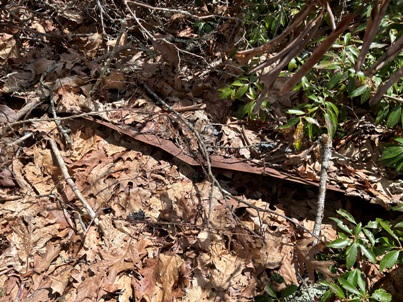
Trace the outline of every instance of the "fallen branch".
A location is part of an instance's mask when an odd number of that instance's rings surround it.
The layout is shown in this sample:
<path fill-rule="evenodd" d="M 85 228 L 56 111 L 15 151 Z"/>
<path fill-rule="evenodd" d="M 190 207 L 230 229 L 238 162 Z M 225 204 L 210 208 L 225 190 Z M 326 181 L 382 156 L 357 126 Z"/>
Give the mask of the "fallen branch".
<path fill-rule="evenodd" d="M 69 185 L 76 196 L 80 201 L 96 225 L 101 227 L 102 232 L 103 231 L 99 221 L 95 212 L 82 194 L 69 174 L 68 170 L 60 152 L 55 141 L 51 138 L 49 138 L 49 142 L 56 159 L 58 164 L 65 179 L 68 185 Z"/>

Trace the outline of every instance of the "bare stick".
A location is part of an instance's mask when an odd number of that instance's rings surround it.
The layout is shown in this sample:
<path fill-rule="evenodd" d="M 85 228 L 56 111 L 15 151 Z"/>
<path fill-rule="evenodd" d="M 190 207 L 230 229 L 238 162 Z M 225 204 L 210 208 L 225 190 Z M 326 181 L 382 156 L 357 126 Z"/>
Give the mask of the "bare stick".
<path fill-rule="evenodd" d="M 317 208 L 317 212 L 313 232 L 316 238 L 318 238 L 321 228 L 322 221 L 324 216 L 325 198 L 326 193 L 327 173 L 329 165 L 329 161 L 331 157 L 332 140 L 330 136 L 323 134 L 320 143 L 321 143 L 322 155 L 321 168 L 320 175 L 319 190 Z M 317 239 L 315 238 L 315 243 L 317 243 Z"/>
<path fill-rule="evenodd" d="M 99 221 L 97 217 L 95 212 L 80 191 L 69 174 L 69 173 L 64 161 L 55 141 L 51 138 L 49 138 L 49 142 L 58 164 L 65 179 L 68 184 L 69 185 L 76 196 L 80 201 L 85 208 L 87 212 L 96 225 L 99 226 Z"/>

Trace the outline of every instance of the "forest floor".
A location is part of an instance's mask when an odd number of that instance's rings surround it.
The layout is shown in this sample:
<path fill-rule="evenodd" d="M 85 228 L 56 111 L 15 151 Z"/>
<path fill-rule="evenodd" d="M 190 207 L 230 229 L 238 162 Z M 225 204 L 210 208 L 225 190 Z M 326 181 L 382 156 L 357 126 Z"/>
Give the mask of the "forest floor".
<path fill-rule="evenodd" d="M 178 11 L 165 16 L 163 33 L 151 38 L 140 34 L 139 27 L 146 33 L 156 26 L 154 11 L 144 7 L 126 7 L 129 21 L 111 22 L 120 16 L 114 7 L 107 7 L 104 24 L 93 16 L 100 8 L 85 0 L 72 9 L 59 0 L 47 7 L 25 1 L 8 13 L 2 12 L 4 24 L 0 38 L 0 123 L 2 127 L 0 157 L 0 286 L 4 301 L 250 301 L 270 284 L 280 292 L 286 285 L 273 282 L 274 273 L 280 274 L 287 284 L 300 284 L 305 276 L 313 277 L 313 270 L 320 270 L 325 278 L 333 278 L 328 262 L 312 262 L 311 253 L 326 249 L 323 243 L 312 247 L 310 236 L 315 219 L 320 166 L 319 144 L 307 142 L 298 153 L 293 147 L 293 131 L 276 129 L 285 116 L 276 115 L 263 122 L 236 119 L 234 105 L 228 100 L 218 100 L 218 90 L 243 72 L 237 63 L 227 58 L 226 49 L 241 37 L 232 32 L 237 20 L 223 18 L 214 33 L 202 35 L 188 25 L 186 14 Z M 336 225 L 327 218 L 336 216 L 336 209 L 345 208 L 360 221 L 367 221 L 381 215 L 396 220 L 386 211 L 400 202 L 403 195 L 403 181 L 395 174 L 379 165 L 379 141 L 388 139 L 384 128 L 374 125 L 370 114 L 363 112 L 359 118 L 352 118 L 341 125 L 348 135 L 335 141 L 329 172 L 325 217 L 320 238 L 326 242 L 336 239 Z M 209 13 L 210 7 L 193 8 L 193 13 Z M 142 17 L 137 24 L 135 13 Z"/>

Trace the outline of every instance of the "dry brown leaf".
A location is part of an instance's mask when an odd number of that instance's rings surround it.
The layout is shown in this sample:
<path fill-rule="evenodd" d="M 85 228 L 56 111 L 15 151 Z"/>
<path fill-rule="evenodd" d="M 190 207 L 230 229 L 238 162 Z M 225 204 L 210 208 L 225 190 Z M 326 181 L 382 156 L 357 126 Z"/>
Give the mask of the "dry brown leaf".
<path fill-rule="evenodd" d="M 15 39 L 14 40 L 14 36 L 6 33 L 1 33 L 0 36 L 0 57 L 1 59 L 0 64 L 4 64 L 5 63 L 7 59 L 17 58 L 19 55 L 17 43 Z"/>
<path fill-rule="evenodd" d="M 319 261 L 315 259 L 315 255 L 326 247 L 324 243 L 321 242 L 313 246 L 309 246 L 315 238 L 312 237 L 308 239 L 301 239 L 297 241 L 295 248 L 295 252 L 298 259 L 299 269 L 300 276 L 304 274 L 305 270 L 308 272 L 309 278 L 311 282 L 315 282 L 315 270 L 321 272 L 326 280 L 330 282 L 333 279 L 337 277 L 337 274 L 332 273 L 329 268 L 330 266 L 334 265 L 334 261 Z"/>

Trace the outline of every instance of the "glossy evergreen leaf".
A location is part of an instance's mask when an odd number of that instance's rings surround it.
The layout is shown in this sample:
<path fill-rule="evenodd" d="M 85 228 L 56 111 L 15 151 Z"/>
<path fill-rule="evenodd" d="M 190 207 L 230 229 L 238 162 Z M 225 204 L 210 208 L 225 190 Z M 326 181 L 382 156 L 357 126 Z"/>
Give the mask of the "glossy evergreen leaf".
<path fill-rule="evenodd" d="M 291 119 L 287 121 L 287 123 L 283 125 L 278 127 L 277 129 L 285 129 L 295 126 L 298 122 L 299 124 L 300 118 L 298 117 Z"/>
<path fill-rule="evenodd" d="M 352 234 L 352 231 L 339 219 L 332 217 L 330 219 L 336 222 L 338 227 L 342 230 L 347 233 Z"/>
<path fill-rule="evenodd" d="M 323 284 L 329 287 L 333 293 L 335 293 L 336 296 L 340 298 L 345 299 L 346 297 L 341 287 L 340 287 L 336 284 L 323 281 L 320 283 Z"/>
<path fill-rule="evenodd" d="M 347 248 L 346 253 L 346 267 L 349 268 L 350 268 L 356 263 L 358 251 L 357 244 L 358 243 L 354 242 Z"/>
<path fill-rule="evenodd" d="M 378 112 L 377 116 L 375 120 L 375 124 L 378 125 L 383 122 L 386 118 L 389 112 L 389 108 L 390 107 L 386 106 L 384 107 L 380 110 Z"/>
<path fill-rule="evenodd" d="M 331 113 L 331 111 L 324 113 L 324 116 L 329 136 L 332 138 L 333 138 L 336 131 L 337 125 L 334 121 L 334 119 Z"/>
<path fill-rule="evenodd" d="M 383 289 L 378 289 L 374 291 L 374 293 L 370 297 L 376 301 L 383 302 L 391 302 L 392 300 L 392 295 L 385 290 Z"/>
<path fill-rule="evenodd" d="M 368 86 L 366 85 L 362 85 L 364 86 L 361 86 L 357 88 L 350 93 L 350 97 L 352 98 L 362 95 L 368 88 Z"/>
<path fill-rule="evenodd" d="M 402 108 L 401 106 L 397 106 L 393 107 L 389 114 L 388 118 L 386 123 L 387 127 L 392 128 L 401 120 Z"/>
<path fill-rule="evenodd" d="M 327 244 L 328 247 L 332 248 L 336 248 L 340 249 L 345 247 L 350 244 L 350 239 L 346 238 L 339 238 Z"/>
<path fill-rule="evenodd" d="M 265 290 L 269 296 L 276 299 L 277 297 L 277 295 L 275 291 L 270 285 L 266 285 Z"/>
<path fill-rule="evenodd" d="M 386 148 L 383 153 L 380 159 L 380 161 L 383 161 L 394 158 L 400 155 L 401 154 L 403 154 L 403 146 L 392 146 L 387 148 Z"/>
<path fill-rule="evenodd" d="M 363 231 L 366 236 L 370 242 L 373 247 L 375 244 L 375 238 L 372 232 L 369 230 L 365 228 L 364 227 Z"/>
<path fill-rule="evenodd" d="M 239 98 L 239 99 L 243 97 L 248 90 L 249 86 L 248 84 L 245 84 L 241 86 L 237 89 L 235 96 L 235 98 Z"/>
<path fill-rule="evenodd" d="M 362 223 L 360 223 L 362 222 L 358 223 L 354 229 L 354 235 L 357 236 L 359 235 L 362 229 Z"/>
<path fill-rule="evenodd" d="M 233 90 L 228 87 L 224 87 L 226 88 L 219 89 L 220 94 L 218 95 L 219 99 L 223 99 L 228 98 L 230 97 L 233 91 Z"/>
<path fill-rule="evenodd" d="M 350 222 L 354 224 L 356 224 L 356 222 L 353 216 L 347 211 L 343 209 L 340 209 L 336 211 L 338 214 L 346 219 Z"/>
<path fill-rule="evenodd" d="M 398 238 L 394 232 L 390 227 L 389 223 L 384 221 L 385 220 L 379 219 L 377 219 L 379 222 L 382 228 L 388 232 L 392 237 L 398 241 Z"/>
<path fill-rule="evenodd" d="M 360 249 L 365 256 L 373 263 L 376 263 L 377 261 L 376 256 L 372 250 L 367 248 L 365 245 L 361 244 L 359 244 Z"/>
<path fill-rule="evenodd" d="M 339 277 L 338 280 L 342 287 L 346 290 L 358 296 L 360 296 L 360 293 L 358 289 L 348 281 L 343 278 Z"/>
<path fill-rule="evenodd" d="M 384 256 L 380 262 L 380 271 L 383 271 L 384 268 L 390 268 L 394 265 L 395 265 L 397 260 L 399 256 L 399 252 L 401 251 L 395 250 L 388 253 Z"/>
<path fill-rule="evenodd" d="M 331 89 L 335 87 L 336 85 L 340 83 L 343 77 L 343 73 L 340 71 L 336 73 L 336 74 L 331 77 L 327 84 L 327 89 Z"/>
<path fill-rule="evenodd" d="M 288 114 L 301 115 L 305 115 L 306 113 L 304 111 L 297 109 L 290 109 L 286 111 Z"/>
<path fill-rule="evenodd" d="M 307 116 L 304 117 L 304 118 L 308 123 L 313 124 L 319 127 L 320 127 L 319 122 L 315 119 L 311 117 Z"/>
<path fill-rule="evenodd" d="M 285 298 L 295 293 L 298 289 L 298 287 L 296 285 L 292 284 L 290 285 L 282 292 L 281 297 L 281 298 Z"/>

